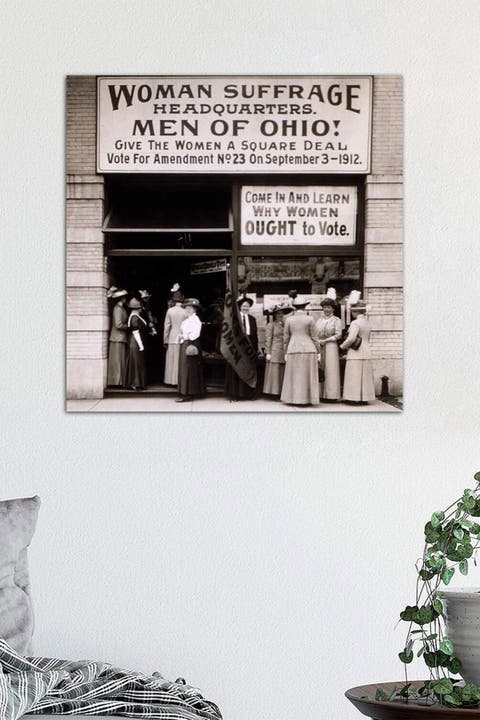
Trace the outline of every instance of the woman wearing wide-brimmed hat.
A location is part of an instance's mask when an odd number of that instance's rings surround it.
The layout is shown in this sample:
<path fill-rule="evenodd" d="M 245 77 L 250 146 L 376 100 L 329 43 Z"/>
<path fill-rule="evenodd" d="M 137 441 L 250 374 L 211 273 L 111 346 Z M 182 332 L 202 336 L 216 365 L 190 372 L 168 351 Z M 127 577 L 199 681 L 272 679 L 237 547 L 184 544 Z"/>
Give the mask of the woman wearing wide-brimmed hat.
<path fill-rule="evenodd" d="M 252 400 L 257 398 L 258 390 L 256 387 L 252 388 L 240 378 L 231 366 L 227 363 L 225 371 L 225 395 L 231 400 Z M 244 294 L 236 300 L 240 313 L 240 320 L 244 333 L 248 339 L 253 349 L 256 358 L 258 354 L 258 336 L 257 325 L 255 317 L 249 312 L 254 303 L 252 299 Z"/>
<path fill-rule="evenodd" d="M 128 294 L 126 290 L 115 287 L 111 287 L 107 293 L 107 298 L 114 302 L 109 340 L 109 348 L 107 372 L 107 385 L 113 387 L 123 387 L 125 383 L 126 360 L 127 356 L 128 330 L 127 322 L 128 320 L 128 314 L 125 308 L 126 299 Z"/>
<path fill-rule="evenodd" d="M 366 404 L 375 400 L 375 394 L 369 340 L 371 332 L 371 326 L 366 317 L 367 307 L 363 301 L 350 306 L 353 319 L 350 324 L 347 339 L 339 346 L 343 350 L 348 349 L 346 360 L 343 394 L 343 400 L 347 402 Z"/>
<path fill-rule="evenodd" d="M 157 321 L 152 311 L 150 303 L 152 296 L 149 291 L 144 289 L 139 289 L 138 294 L 139 298 L 142 304 L 142 315 L 147 322 L 148 326 L 148 334 L 151 336 L 157 336 L 156 323 Z"/>
<path fill-rule="evenodd" d="M 281 401 L 287 404 L 298 405 L 319 405 L 319 383 L 318 362 L 320 358 L 320 348 L 313 318 L 306 314 L 305 310 L 309 302 L 293 293 L 294 298 L 291 304 L 295 312 L 286 318 L 284 331 L 285 371 L 281 395 Z"/>
<path fill-rule="evenodd" d="M 184 296 L 182 292 L 178 289 L 173 292 L 172 299 L 173 304 L 167 311 L 164 323 L 163 341 L 166 352 L 164 378 L 164 383 L 170 385 L 178 385 L 181 329 L 181 324 L 187 315 L 183 306 Z"/>
<path fill-rule="evenodd" d="M 180 349 L 178 383 L 178 391 L 179 395 L 175 402 L 184 402 L 194 397 L 203 395 L 205 391 L 201 348 L 200 339 L 202 324 L 197 314 L 200 309 L 200 301 L 195 298 L 188 298 L 184 303 L 186 315 L 180 326 Z"/>
<path fill-rule="evenodd" d="M 338 401 L 341 397 L 340 374 L 340 367 L 338 343 L 342 336 L 342 323 L 339 317 L 335 316 L 336 303 L 334 299 L 327 297 L 320 304 L 325 315 L 316 321 L 316 328 L 318 336 L 318 340 L 321 347 L 321 368 L 323 369 L 324 379 L 322 383 L 320 392 L 321 400 L 333 402 Z"/>
<path fill-rule="evenodd" d="M 272 320 L 266 325 L 265 336 L 265 353 L 266 361 L 263 393 L 279 398 L 282 388 L 285 366 L 285 358 L 283 341 L 284 339 L 284 326 L 286 314 L 292 312 L 293 308 L 289 305 L 277 304 L 272 307 L 267 311 Z"/>
<path fill-rule="evenodd" d="M 145 356 L 144 347 L 148 324 L 141 315 L 142 304 L 137 298 L 133 298 L 127 303 L 131 313 L 128 318 L 129 339 L 126 372 L 126 386 L 134 390 L 140 390 L 145 388 Z"/>

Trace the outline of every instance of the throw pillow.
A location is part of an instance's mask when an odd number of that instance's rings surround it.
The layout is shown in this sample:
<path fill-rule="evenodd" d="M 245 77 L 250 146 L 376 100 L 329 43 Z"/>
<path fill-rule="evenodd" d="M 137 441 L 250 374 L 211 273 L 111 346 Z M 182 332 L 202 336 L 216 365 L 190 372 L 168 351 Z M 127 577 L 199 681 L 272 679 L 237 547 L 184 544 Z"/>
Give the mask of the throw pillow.
<path fill-rule="evenodd" d="M 13 649 L 22 654 L 30 654 L 34 623 L 28 567 L 27 549 L 34 534 L 41 499 L 36 496 L 31 498 L 25 498 L 0 501 L 0 638 L 4 639 Z"/>

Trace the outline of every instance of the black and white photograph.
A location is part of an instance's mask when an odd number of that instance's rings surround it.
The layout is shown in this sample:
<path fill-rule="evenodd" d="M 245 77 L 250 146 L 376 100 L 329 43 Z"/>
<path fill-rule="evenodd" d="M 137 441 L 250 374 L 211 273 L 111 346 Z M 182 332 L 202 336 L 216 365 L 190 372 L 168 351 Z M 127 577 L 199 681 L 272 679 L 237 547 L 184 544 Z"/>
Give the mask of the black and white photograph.
<path fill-rule="evenodd" d="M 403 292 L 402 235 L 403 85 L 401 75 L 349 75 L 331 76 L 68 76 L 67 81 L 67 228 L 67 411 L 329 412 L 401 412 L 403 405 Z"/>

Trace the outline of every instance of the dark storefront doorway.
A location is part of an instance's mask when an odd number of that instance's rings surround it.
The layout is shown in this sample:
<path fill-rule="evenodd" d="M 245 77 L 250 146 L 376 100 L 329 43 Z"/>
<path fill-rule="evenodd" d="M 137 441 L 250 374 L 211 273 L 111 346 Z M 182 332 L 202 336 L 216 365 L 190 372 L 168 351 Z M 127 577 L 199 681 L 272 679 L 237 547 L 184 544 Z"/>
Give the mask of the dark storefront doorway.
<path fill-rule="evenodd" d="M 157 335 L 147 339 L 146 353 L 147 377 L 148 390 L 162 390 L 164 376 L 165 352 L 163 345 L 163 326 L 172 287 L 177 282 L 186 297 L 196 297 L 201 301 L 202 309 L 199 315 L 202 322 L 202 340 L 207 388 L 218 391 L 223 385 L 224 363 L 219 354 L 219 333 L 226 283 L 226 271 L 208 272 L 208 267 L 198 267 L 203 264 L 224 266 L 229 260 L 224 257 L 210 257 L 192 255 L 181 257 L 177 256 L 128 256 L 110 257 L 108 261 L 109 274 L 113 284 L 124 288 L 131 294 L 137 293 L 139 289 L 147 289 L 151 294 L 150 308 L 156 321 Z"/>

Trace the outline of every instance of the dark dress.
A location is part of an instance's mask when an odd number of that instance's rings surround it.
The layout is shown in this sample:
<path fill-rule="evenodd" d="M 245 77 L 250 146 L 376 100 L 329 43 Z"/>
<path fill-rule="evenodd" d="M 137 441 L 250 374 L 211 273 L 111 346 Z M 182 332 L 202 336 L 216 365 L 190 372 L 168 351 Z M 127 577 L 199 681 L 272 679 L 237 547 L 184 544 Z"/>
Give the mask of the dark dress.
<path fill-rule="evenodd" d="M 178 382 L 178 394 L 185 397 L 203 395 L 205 391 L 203 372 L 203 367 L 200 338 L 192 341 L 187 340 L 180 345 L 179 369 Z M 198 349 L 198 355 L 187 355 L 187 347 L 194 346 Z"/>
<path fill-rule="evenodd" d="M 146 383 L 145 362 L 145 351 L 140 351 L 136 340 L 133 334 L 135 330 L 139 331 L 141 336 L 143 345 L 145 345 L 147 330 L 147 324 L 139 315 L 131 314 L 128 321 L 129 332 L 128 349 L 126 369 L 126 378 L 125 383 L 127 387 L 134 387 L 138 389 L 143 389 Z"/>
<path fill-rule="evenodd" d="M 233 369 L 230 364 L 227 363 L 225 371 L 225 385 L 224 394 L 229 398 L 233 400 L 241 400 L 256 399 L 258 396 L 258 387 L 251 387 L 242 380 Z M 257 355 L 258 352 L 258 339 L 256 319 L 249 314 L 250 335 L 247 336 Z"/>

